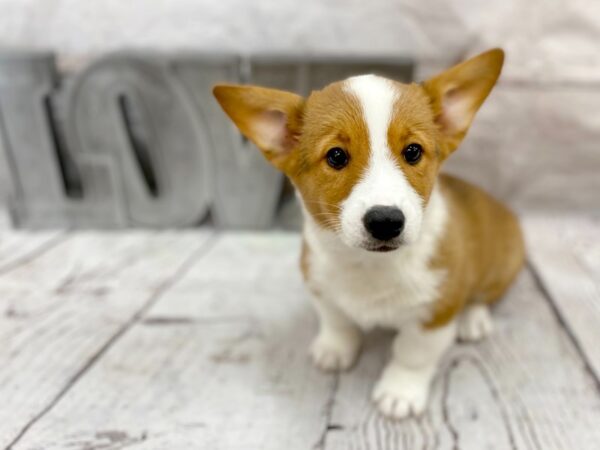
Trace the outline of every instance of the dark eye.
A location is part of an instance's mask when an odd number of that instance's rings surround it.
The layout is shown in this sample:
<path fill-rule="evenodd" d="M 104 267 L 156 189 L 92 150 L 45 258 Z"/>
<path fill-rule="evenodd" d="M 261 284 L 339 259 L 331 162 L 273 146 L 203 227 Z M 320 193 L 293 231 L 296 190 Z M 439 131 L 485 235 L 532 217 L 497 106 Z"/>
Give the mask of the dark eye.
<path fill-rule="evenodd" d="M 415 143 L 411 143 L 403 150 L 403 154 L 404 158 L 409 164 L 413 165 L 417 163 L 421 159 L 423 151 L 421 145 Z"/>
<path fill-rule="evenodd" d="M 336 147 L 329 150 L 326 155 L 327 163 L 333 168 L 337 170 L 341 170 L 343 168 L 347 165 L 349 161 L 349 156 L 344 149 Z"/>

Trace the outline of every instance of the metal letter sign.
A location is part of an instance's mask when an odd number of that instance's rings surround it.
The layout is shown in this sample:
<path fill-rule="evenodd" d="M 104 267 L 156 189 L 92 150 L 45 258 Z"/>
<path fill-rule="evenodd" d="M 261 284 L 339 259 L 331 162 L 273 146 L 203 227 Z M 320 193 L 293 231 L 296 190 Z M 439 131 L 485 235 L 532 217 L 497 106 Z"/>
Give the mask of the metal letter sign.
<path fill-rule="evenodd" d="M 56 72 L 53 54 L 0 54 L 0 134 L 11 174 L 11 189 L 8 206 L 15 226 L 30 228 L 61 228 L 187 227 L 199 224 L 211 213 L 215 225 L 224 228 L 265 228 L 272 224 L 280 202 L 283 179 L 237 131 L 212 98 L 212 86 L 220 82 L 247 82 L 307 93 L 328 83 L 355 73 L 374 72 L 409 81 L 413 67 L 407 60 L 379 61 L 263 57 L 247 60 L 232 56 L 194 56 L 171 58 L 159 55 L 117 53 L 101 59 L 73 77 L 61 80 Z"/>

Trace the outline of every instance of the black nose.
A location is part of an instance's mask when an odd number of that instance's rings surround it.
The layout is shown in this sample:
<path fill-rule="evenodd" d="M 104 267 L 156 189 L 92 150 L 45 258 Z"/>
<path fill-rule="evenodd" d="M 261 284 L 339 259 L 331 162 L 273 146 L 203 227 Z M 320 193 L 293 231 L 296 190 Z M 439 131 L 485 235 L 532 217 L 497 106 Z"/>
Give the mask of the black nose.
<path fill-rule="evenodd" d="M 363 222 L 365 227 L 374 238 L 380 240 L 389 240 L 400 235 L 404 227 L 405 219 L 404 215 L 401 210 L 395 207 L 385 206 L 374 206 L 367 211 L 363 218 Z"/>

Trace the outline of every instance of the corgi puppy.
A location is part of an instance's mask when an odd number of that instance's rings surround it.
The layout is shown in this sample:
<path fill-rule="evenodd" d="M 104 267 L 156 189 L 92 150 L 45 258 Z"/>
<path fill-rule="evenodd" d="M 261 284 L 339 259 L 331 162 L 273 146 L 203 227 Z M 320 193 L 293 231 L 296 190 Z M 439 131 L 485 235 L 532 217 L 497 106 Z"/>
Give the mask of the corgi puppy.
<path fill-rule="evenodd" d="M 457 178 L 439 173 L 442 163 L 458 148 L 476 113 L 498 79 L 504 60 L 503 50 L 493 49 L 458 65 L 422 83 L 404 84 L 373 75 L 356 76 L 330 85 L 304 98 L 293 93 L 253 86 L 216 85 L 214 95 L 228 116 L 276 168 L 284 172 L 296 188 L 304 213 L 302 272 L 313 297 L 320 325 L 310 351 L 315 364 L 324 371 L 348 370 L 358 358 L 363 331 L 376 327 L 399 330 L 393 342 L 390 359 L 371 395 L 382 414 L 398 419 L 421 414 L 426 406 L 430 385 L 442 356 L 457 337 L 472 342 L 489 334 L 492 328 L 489 306 L 503 295 L 523 265 L 524 247 L 519 222 L 506 206 L 474 186 Z"/>

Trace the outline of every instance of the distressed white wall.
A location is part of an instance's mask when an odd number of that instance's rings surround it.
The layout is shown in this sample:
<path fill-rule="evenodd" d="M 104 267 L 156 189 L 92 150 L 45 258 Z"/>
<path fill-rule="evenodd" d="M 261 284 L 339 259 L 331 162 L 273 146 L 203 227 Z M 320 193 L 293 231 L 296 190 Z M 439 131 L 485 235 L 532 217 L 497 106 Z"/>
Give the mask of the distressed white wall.
<path fill-rule="evenodd" d="M 470 0 L 252 0 L 0 0 L 0 47 L 55 49 L 66 63 L 124 47 L 155 48 L 169 50 L 200 50 L 257 53 L 268 51 L 295 53 L 332 53 L 382 55 L 414 55 L 421 63 L 421 74 L 492 46 L 502 46 L 507 52 L 507 61 L 501 83 L 483 109 L 461 152 L 448 167 L 482 184 L 520 207 L 600 208 L 600 147 L 600 0 L 512 0 L 492 1 Z"/>
<path fill-rule="evenodd" d="M 517 80 L 598 82 L 600 75 L 600 2 L 593 0 L 504 0 L 498 1 L 462 0 L 303 0 L 127 0 L 0 0 L 0 45 L 56 49 L 64 55 L 90 55 L 124 47 L 219 50 L 250 52 L 273 50 L 289 52 L 335 52 L 391 55 L 413 53 L 419 57 L 452 59 L 466 52 L 501 44 L 510 55 L 506 69 L 506 79 Z"/>

